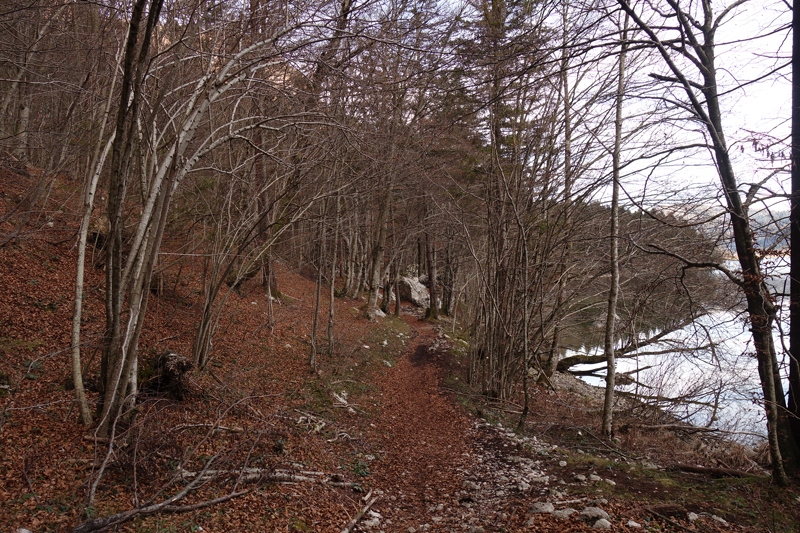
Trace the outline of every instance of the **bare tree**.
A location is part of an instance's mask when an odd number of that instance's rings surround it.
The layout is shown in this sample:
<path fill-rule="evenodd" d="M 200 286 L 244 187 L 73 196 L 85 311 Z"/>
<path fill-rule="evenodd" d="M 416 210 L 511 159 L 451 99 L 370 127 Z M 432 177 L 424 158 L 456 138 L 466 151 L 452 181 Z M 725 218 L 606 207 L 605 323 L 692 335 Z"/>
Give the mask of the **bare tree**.
<path fill-rule="evenodd" d="M 746 300 L 767 414 L 770 449 L 772 457 L 774 480 L 781 485 L 787 485 L 786 470 L 795 470 L 798 462 L 797 445 L 789 428 L 784 394 L 780 378 L 777 356 L 772 334 L 777 312 L 773 297 L 766 285 L 749 221 L 747 209 L 742 199 L 722 120 L 723 111 L 721 105 L 716 62 L 716 38 L 719 27 L 743 2 L 736 2 L 716 14 L 709 0 L 690 6 L 683 6 L 674 0 L 666 0 L 660 9 L 653 9 L 652 16 L 664 19 L 651 23 L 625 0 L 618 0 L 619 5 L 629 15 L 641 32 L 661 57 L 668 74 L 654 75 L 662 82 L 683 92 L 685 98 L 680 102 L 673 100 L 690 118 L 702 125 L 708 142 L 707 146 L 713 157 L 733 233 L 735 249 L 742 275 L 737 276 L 720 265 L 691 264 L 696 267 L 715 267 L 725 273 L 742 291 Z M 677 31 L 666 37 L 664 32 Z M 696 74 L 701 80 L 692 79 Z"/>

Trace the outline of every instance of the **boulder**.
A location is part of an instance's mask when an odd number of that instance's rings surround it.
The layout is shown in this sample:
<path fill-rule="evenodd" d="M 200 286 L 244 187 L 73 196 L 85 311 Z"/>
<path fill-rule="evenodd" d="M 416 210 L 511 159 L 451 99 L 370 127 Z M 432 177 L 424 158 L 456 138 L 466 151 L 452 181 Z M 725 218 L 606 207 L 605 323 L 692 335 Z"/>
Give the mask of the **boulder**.
<path fill-rule="evenodd" d="M 406 300 L 411 302 L 416 306 L 422 308 L 428 308 L 430 305 L 430 296 L 427 287 L 417 278 L 403 277 L 400 278 L 399 285 L 399 292 L 401 300 Z"/>
<path fill-rule="evenodd" d="M 609 529 L 611 528 L 611 524 L 608 520 L 604 519 L 600 518 L 602 519 L 597 520 L 592 527 L 594 529 Z"/>
<path fill-rule="evenodd" d="M 586 507 L 580 514 L 580 519 L 584 521 L 595 521 L 599 519 L 604 519 L 608 521 L 609 517 L 608 513 L 601 509 L 596 507 Z"/>
<path fill-rule="evenodd" d="M 528 510 L 528 514 L 547 513 L 552 513 L 554 510 L 554 505 L 549 502 L 535 502 L 530 506 Z"/>

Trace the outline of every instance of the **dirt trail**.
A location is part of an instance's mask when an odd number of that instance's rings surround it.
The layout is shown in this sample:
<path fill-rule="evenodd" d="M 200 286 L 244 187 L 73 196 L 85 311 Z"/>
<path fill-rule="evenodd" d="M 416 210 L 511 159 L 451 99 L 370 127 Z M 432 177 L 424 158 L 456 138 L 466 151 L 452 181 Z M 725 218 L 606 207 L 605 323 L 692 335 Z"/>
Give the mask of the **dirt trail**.
<path fill-rule="evenodd" d="M 383 396 L 382 416 L 375 423 L 384 453 L 374 472 L 376 485 L 387 488 L 384 498 L 382 514 L 387 521 L 387 531 L 402 531 L 428 523 L 432 526 L 446 521 L 445 513 L 440 512 L 438 516 L 429 516 L 458 505 L 457 493 L 462 483 L 460 474 L 469 458 L 471 448 L 470 421 L 440 390 L 440 380 L 443 374 L 439 361 L 441 354 L 430 347 L 436 342 L 436 334 L 432 325 L 407 316 L 407 320 L 415 333 L 405 354 L 392 372 L 387 373 L 379 388 Z M 433 518 L 442 518 L 434 523 Z"/>

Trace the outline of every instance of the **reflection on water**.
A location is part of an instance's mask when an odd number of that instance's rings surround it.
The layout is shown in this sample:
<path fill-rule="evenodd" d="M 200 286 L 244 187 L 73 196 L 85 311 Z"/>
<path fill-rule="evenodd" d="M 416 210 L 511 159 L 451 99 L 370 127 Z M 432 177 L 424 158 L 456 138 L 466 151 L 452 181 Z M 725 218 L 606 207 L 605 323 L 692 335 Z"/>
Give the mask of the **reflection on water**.
<path fill-rule="evenodd" d="M 690 325 L 669 335 L 665 340 L 642 349 L 639 353 L 666 352 L 618 360 L 617 374 L 631 373 L 636 383 L 617 386 L 617 390 L 629 392 L 648 398 L 648 402 L 660 405 L 678 418 L 699 426 L 707 426 L 733 432 L 736 440 L 752 444 L 760 443 L 767 434 L 763 405 L 763 398 L 752 341 L 745 314 L 729 311 L 718 311 L 701 317 Z M 788 266 L 783 259 L 777 258 L 782 264 L 766 264 L 768 284 L 779 294 L 788 292 Z M 788 308 L 782 308 L 781 329 L 788 334 Z M 583 347 L 580 352 L 594 355 L 602 354 L 602 347 Z M 588 383 L 600 387 L 606 386 L 603 378 L 583 377 Z M 787 368 L 783 361 L 784 391 L 788 391 Z M 605 367 L 601 365 L 582 365 L 575 370 L 585 370 Z M 774 333 L 777 347 L 781 351 L 780 332 L 777 327 Z M 685 400 L 681 402 L 665 402 L 664 398 Z M 575 355 L 575 351 L 568 351 L 566 355 Z M 644 369 L 637 375 L 634 371 Z"/>

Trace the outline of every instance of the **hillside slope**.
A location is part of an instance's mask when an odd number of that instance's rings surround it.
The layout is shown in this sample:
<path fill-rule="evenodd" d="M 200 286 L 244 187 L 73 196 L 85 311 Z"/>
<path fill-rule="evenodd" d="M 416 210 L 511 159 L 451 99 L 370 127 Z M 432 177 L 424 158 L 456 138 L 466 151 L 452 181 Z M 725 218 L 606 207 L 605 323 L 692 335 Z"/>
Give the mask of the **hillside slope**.
<path fill-rule="evenodd" d="M 192 372 L 180 399 L 152 385 L 153 361 L 165 351 L 189 355 L 201 306 L 202 264 L 188 260 L 180 271 L 167 269 L 162 293 L 152 295 L 141 345 L 141 391 L 137 416 L 129 426 L 117 428 L 113 442 L 100 441 L 78 423 L 69 384 L 69 329 L 75 260 L 75 188 L 66 180 L 57 186 L 46 211 L 0 250 L 0 445 L 0 530 L 98 531 L 102 525 L 117 531 L 341 531 L 353 522 L 352 531 L 584 531 L 595 525 L 604 511 L 614 531 L 796 531 L 800 513 L 797 488 L 778 491 L 747 457 L 733 464 L 736 454 L 703 451 L 721 443 L 658 429 L 640 412 L 619 413 L 621 433 L 615 443 L 595 437 L 598 402 L 575 383 L 567 390 L 533 389 L 533 411 L 522 436 L 509 431 L 519 407 L 513 402 L 489 402 L 465 385 L 462 341 L 455 338 L 453 324 L 421 322 L 416 308 L 405 305 L 400 318 L 389 317 L 373 323 L 363 317 L 361 300 L 335 299 L 334 354 L 322 356 L 316 374 L 309 365 L 314 283 L 289 264 L 277 262 L 281 298 L 269 298 L 255 279 L 230 296 L 214 340 L 213 360 L 205 372 Z M 98 371 L 99 341 L 103 325 L 103 271 L 88 262 L 82 349 L 88 382 Z M 25 175 L 1 173 L 0 192 L 6 210 L 20 201 Z M 672 467 L 680 463 L 752 470 L 753 478 L 714 477 L 711 470 L 688 474 Z M 1 223 L 4 236 L 16 230 L 13 216 Z M 598 516 L 587 516 L 585 508 L 599 508 Z"/>

